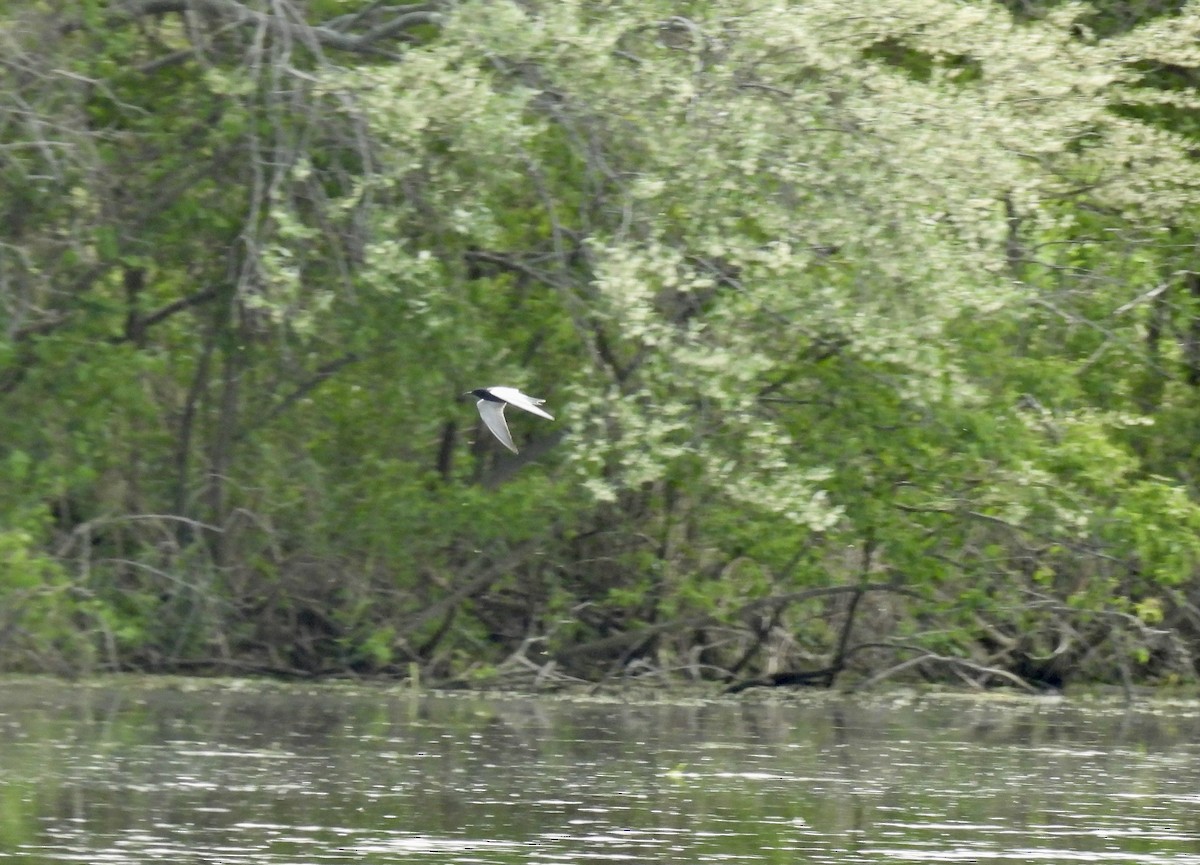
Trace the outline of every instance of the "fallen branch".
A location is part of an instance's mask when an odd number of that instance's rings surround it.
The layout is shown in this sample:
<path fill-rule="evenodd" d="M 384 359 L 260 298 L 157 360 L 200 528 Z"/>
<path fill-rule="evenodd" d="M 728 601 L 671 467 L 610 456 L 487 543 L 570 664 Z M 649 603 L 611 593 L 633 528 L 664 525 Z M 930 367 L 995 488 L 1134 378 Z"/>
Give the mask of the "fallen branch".
<path fill-rule="evenodd" d="M 563 664 L 590 656 L 606 656 L 625 651 L 655 637 L 674 632 L 713 625 L 726 625 L 729 618 L 738 618 L 763 610 L 815 599 L 856 593 L 885 592 L 904 595 L 919 599 L 921 595 L 909 589 L 887 583 L 867 583 L 869 584 L 821 587 L 757 599 L 741 606 L 729 616 L 719 617 L 712 614 L 697 614 L 617 634 L 587 643 L 562 649 L 555 656 Z"/>
<path fill-rule="evenodd" d="M 928 663 L 948 665 L 957 669 L 965 669 L 1003 679 L 1029 693 L 1037 694 L 1043 692 L 1024 679 L 1008 671 L 980 664 L 961 658 L 939 655 L 917 646 L 886 643 L 865 643 L 854 647 L 853 652 L 873 648 L 918 652 L 918 656 L 901 662 L 851 687 L 850 692 L 868 689 L 906 670 Z M 975 687 L 984 687 L 975 681 Z"/>

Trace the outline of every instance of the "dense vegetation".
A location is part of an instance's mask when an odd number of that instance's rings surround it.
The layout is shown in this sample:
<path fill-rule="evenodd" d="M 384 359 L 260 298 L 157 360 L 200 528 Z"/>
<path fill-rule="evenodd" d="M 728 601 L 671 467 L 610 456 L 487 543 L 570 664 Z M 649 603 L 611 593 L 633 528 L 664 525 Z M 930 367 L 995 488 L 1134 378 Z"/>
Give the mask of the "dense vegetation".
<path fill-rule="evenodd" d="M 911 0 L 439 2 L 399 6 L 364 0 L 0 0 L 0 667 L 73 672 L 121 669 L 413 675 L 440 682 L 673 674 L 728 682 L 813 683 L 902 675 L 982 683 L 1193 680 L 1200 639 L 1200 94 L 1200 9 Z M 521 454 L 511 456 L 483 431 L 465 390 L 504 383 L 545 398 L 557 421 L 509 417 Z"/>

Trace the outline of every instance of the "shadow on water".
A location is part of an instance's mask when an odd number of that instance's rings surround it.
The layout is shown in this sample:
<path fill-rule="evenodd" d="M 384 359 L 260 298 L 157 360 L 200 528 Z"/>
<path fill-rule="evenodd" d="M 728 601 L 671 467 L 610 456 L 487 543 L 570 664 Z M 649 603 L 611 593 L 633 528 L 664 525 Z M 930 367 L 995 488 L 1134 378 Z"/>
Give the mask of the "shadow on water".
<path fill-rule="evenodd" d="M 651 703 L 470 696 L 419 696 L 381 690 L 276 686 L 242 682 L 198 687 L 131 680 L 84 686 L 17 680 L 0 683 L 0 859 L 35 862 L 443 862 L 466 863 L 634 861 L 679 862 L 1018 862 L 1200 863 L 1200 706 L 1190 704 L 1126 711 L 1064 701 L 902 694 L 851 700 L 799 694 L 788 700 Z"/>

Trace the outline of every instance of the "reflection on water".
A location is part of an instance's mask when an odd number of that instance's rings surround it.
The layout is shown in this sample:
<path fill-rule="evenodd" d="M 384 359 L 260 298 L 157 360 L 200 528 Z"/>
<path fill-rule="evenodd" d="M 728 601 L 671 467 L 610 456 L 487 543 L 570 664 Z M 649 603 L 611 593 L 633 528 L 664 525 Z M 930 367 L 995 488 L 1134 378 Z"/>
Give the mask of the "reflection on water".
<path fill-rule="evenodd" d="M 661 704 L 463 696 L 414 696 L 386 690 L 289 688 L 253 683 L 174 687 L 138 680 L 82 685 L 16 680 L 0 683 L 0 858 L 27 862 L 143 863 L 148 862 L 296 863 L 361 862 L 512 863 L 653 862 L 1063 862 L 1200 864 L 1200 705 L 1125 710 L 1060 701 L 898 695 L 852 700 L 801 694 L 782 700 Z"/>

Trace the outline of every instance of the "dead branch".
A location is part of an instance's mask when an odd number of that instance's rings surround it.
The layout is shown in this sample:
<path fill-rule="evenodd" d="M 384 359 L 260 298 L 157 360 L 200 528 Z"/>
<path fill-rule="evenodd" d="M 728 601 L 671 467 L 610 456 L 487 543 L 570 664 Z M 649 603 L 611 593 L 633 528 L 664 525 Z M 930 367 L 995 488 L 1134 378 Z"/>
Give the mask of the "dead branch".
<path fill-rule="evenodd" d="M 713 614 L 704 613 L 679 618 L 666 622 L 617 634 L 587 643 L 566 648 L 556 654 L 560 663 L 567 663 L 591 656 L 606 657 L 616 652 L 624 652 L 655 637 L 688 629 L 725 624 L 728 617 L 719 617 Z M 920 599 L 919 594 L 907 588 L 886 583 L 870 583 L 866 584 L 822 587 L 766 597 L 745 603 L 730 615 L 737 619 L 759 611 L 815 599 L 841 595 L 874 592 L 888 592 Z"/>
<path fill-rule="evenodd" d="M 866 690 L 906 670 L 928 663 L 947 665 L 956 670 L 964 669 L 1005 680 L 1029 693 L 1042 693 L 1036 687 L 1022 678 L 1006 670 L 987 666 L 961 658 L 939 655 L 917 646 L 887 643 L 866 643 L 853 647 L 852 652 L 874 648 L 879 648 L 920 653 L 916 657 L 900 662 L 849 688 L 850 692 Z M 973 684 L 977 687 L 983 688 L 976 680 Z"/>

